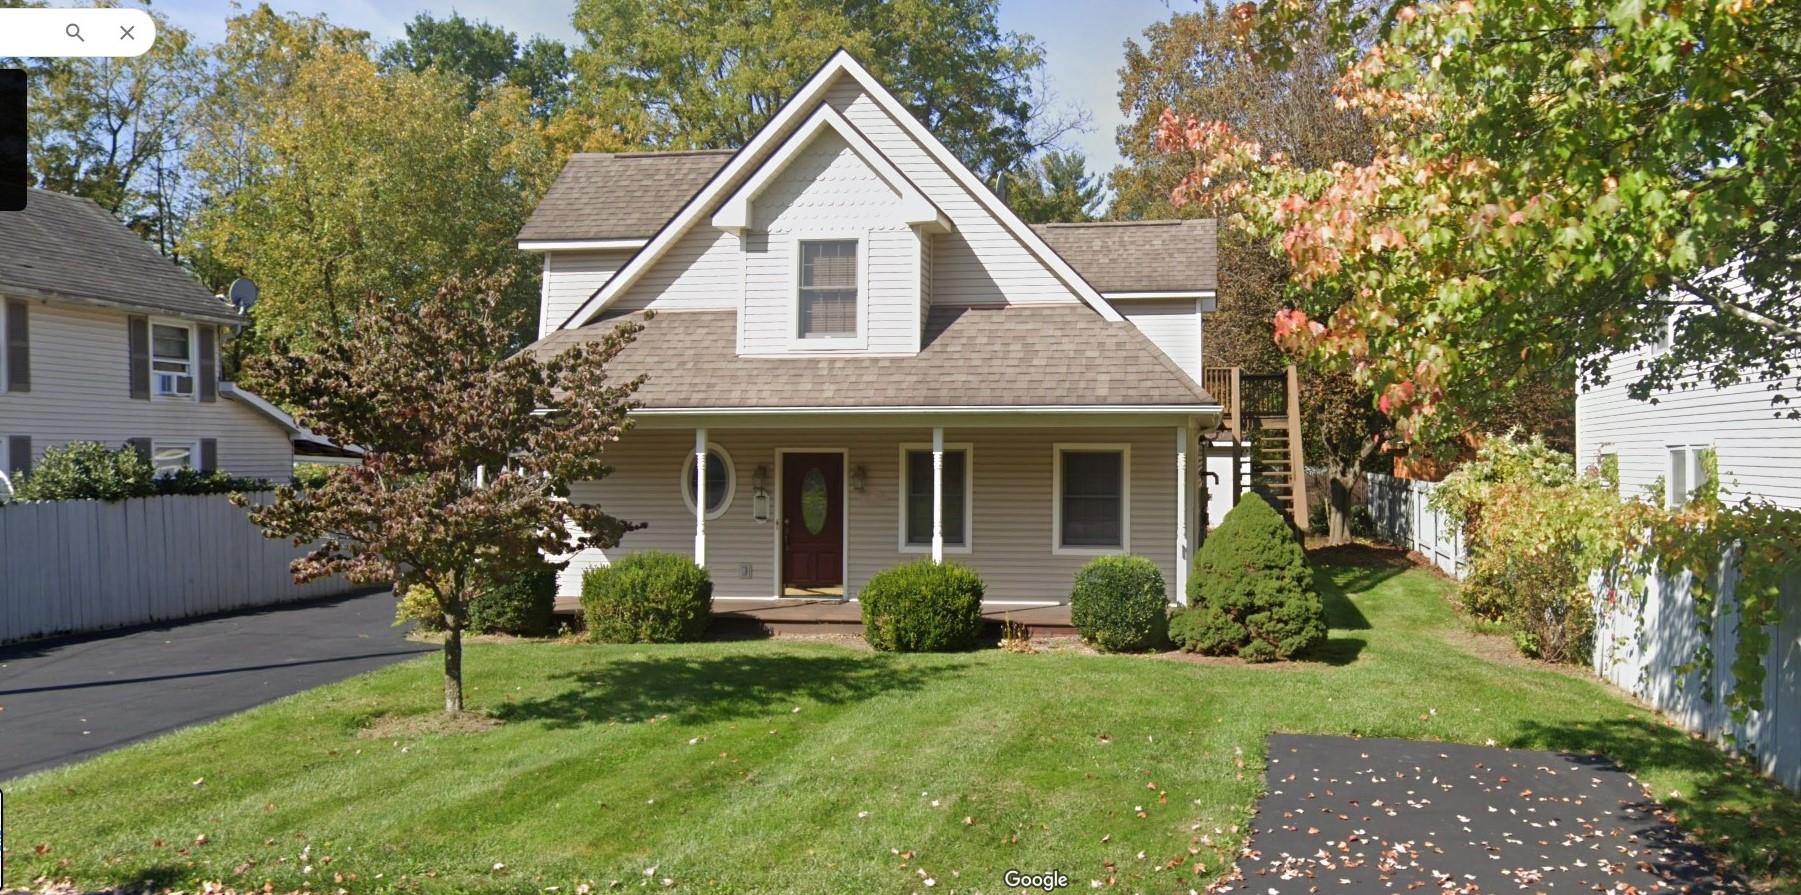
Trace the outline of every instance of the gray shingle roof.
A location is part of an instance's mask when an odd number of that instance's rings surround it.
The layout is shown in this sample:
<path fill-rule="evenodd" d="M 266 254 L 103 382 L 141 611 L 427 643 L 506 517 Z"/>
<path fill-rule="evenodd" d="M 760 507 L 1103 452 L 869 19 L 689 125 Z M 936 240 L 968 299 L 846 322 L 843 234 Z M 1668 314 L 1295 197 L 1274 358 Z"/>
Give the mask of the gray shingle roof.
<path fill-rule="evenodd" d="M 585 153 L 572 156 L 519 234 L 519 240 L 560 240 L 650 238 L 693 197 L 735 153 L 729 149 L 683 152 L 651 152 L 604 154 Z"/>
<path fill-rule="evenodd" d="M 637 397 L 649 408 L 1043 406 L 1212 405 L 1215 401 L 1129 322 L 1109 323 L 1085 305 L 993 308 L 934 308 L 928 316 L 925 347 L 913 356 L 740 357 L 735 354 L 736 311 L 663 312 L 646 323 L 643 333 L 607 367 L 612 377 L 650 376 Z M 549 354 L 609 332 L 617 318 L 550 334 L 530 350 Z"/>
<path fill-rule="evenodd" d="M 222 321 L 237 320 L 234 310 L 91 200 L 30 188 L 25 211 L 0 213 L 0 293 L 71 298 Z"/>
<path fill-rule="evenodd" d="M 1034 230 L 1094 287 L 1101 292 L 1186 291 L 1217 290 L 1216 225 L 1214 219 L 1179 221 L 1064 223 L 1034 225 Z"/>

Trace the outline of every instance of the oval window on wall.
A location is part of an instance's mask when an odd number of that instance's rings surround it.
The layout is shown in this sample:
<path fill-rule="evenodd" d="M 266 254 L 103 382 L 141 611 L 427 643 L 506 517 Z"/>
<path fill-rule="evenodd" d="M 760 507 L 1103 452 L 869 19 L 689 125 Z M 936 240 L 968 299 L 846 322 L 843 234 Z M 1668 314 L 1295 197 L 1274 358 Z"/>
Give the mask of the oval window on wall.
<path fill-rule="evenodd" d="M 802 481 L 800 498 L 803 522 L 808 532 L 813 535 L 818 535 L 824 528 L 827 518 L 829 499 L 829 488 L 824 475 L 819 469 L 815 468 L 808 471 Z"/>
<path fill-rule="evenodd" d="M 730 455 L 717 445 L 709 444 L 707 450 L 706 476 L 707 518 L 716 518 L 724 513 L 731 503 L 735 488 L 735 473 Z M 682 496 L 688 512 L 692 514 L 695 508 L 695 456 L 690 452 L 684 464 L 681 482 Z"/>

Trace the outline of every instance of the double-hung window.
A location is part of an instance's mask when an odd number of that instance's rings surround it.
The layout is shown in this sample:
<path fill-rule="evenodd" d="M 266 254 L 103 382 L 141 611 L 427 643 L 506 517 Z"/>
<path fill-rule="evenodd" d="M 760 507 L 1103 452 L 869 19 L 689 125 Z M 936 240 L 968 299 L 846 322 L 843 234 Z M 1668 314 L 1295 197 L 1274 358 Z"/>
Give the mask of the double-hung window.
<path fill-rule="evenodd" d="M 908 445 L 902 448 L 902 490 L 903 496 L 902 549 L 912 552 L 931 548 L 932 538 L 934 493 L 933 453 L 929 447 Z M 970 549 L 971 476 L 970 451 L 968 445 L 946 446 L 943 452 L 942 538 L 945 548 L 961 552 Z"/>
<path fill-rule="evenodd" d="M 797 308 L 797 336 L 803 340 L 828 339 L 853 339 L 858 336 L 859 302 L 858 241 L 854 239 L 806 240 L 799 242 L 799 266 Z"/>
<path fill-rule="evenodd" d="M 187 326 L 153 323 L 151 327 L 151 375 L 153 392 L 159 396 L 191 397 L 195 392 L 196 370 L 193 328 Z"/>
<path fill-rule="evenodd" d="M 151 460 L 155 474 L 159 476 L 172 474 L 183 469 L 198 469 L 199 465 L 195 443 L 186 441 L 159 441 L 153 442 Z"/>
<path fill-rule="evenodd" d="M 1129 550 L 1129 449 L 1122 445 L 1058 445 L 1055 450 L 1054 550 L 1060 552 L 1083 553 L 1111 553 Z"/>

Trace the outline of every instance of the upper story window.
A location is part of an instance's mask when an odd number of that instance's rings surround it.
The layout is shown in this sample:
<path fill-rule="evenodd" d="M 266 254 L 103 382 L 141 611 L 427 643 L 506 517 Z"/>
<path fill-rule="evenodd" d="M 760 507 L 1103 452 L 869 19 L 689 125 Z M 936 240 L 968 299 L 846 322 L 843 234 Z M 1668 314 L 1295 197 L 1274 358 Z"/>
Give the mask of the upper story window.
<path fill-rule="evenodd" d="M 153 391 L 156 395 L 188 397 L 195 393 L 195 354 L 192 327 L 157 323 L 151 325 L 151 366 Z"/>
<path fill-rule="evenodd" d="M 858 240 L 800 241 L 800 266 L 798 296 L 798 336 L 803 339 L 849 339 L 858 336 L 859 303 Z"/>

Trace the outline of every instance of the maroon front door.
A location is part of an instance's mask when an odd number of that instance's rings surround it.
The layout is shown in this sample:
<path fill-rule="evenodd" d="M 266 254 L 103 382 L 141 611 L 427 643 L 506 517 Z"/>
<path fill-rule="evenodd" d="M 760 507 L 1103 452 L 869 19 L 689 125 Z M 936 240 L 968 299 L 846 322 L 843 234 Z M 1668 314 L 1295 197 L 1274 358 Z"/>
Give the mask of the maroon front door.
<path fill-rule="evenodd" d="M 813 590 L 842 587 L 843 583 L 843 470 L 844 456 L 837 453 L 791 453 L 783 455 L 782 478 L 782 562 L 784 587 Z"/>

